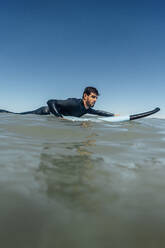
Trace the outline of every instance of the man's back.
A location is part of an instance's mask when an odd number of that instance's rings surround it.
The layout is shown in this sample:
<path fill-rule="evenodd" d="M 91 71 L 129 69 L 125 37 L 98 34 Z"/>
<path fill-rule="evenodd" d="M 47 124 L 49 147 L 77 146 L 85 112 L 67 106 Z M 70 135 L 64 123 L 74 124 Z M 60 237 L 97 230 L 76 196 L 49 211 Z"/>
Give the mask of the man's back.
<path fill-rule="evenodd" d="M 53 99 L 48 101 L 47 103 L 49 107 L 51 113 L 52 113 L 57 116 L 57 117 L 62 115 L 66 116 L 70 116 L 81 117 L 83 115 L 87 113 L 87 109 L 84 107 L 82 99 L 73 98 L 69 98 L 65 100 L 59 100 Z"/>

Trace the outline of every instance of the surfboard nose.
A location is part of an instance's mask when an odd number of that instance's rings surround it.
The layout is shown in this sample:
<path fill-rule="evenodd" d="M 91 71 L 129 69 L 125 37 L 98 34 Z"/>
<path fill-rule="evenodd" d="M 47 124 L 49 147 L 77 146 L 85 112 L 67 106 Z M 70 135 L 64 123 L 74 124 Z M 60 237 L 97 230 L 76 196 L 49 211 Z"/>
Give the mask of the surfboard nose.
<path fill-rule="evenodd" d="M 158 106 L 155 110 L 156 112 L 160 111 L 160 108 Z"/>
<path fill-rule="evenodd" d="M 158 106 L 157 108 L 156 108 L 151 111 L 146 112 L 138 114 L 132 115 L 130 115 L 130 120 L 133 120 L 141 118 L 146 117 L 153 114 L 157 113 L 160 109 Z"/>

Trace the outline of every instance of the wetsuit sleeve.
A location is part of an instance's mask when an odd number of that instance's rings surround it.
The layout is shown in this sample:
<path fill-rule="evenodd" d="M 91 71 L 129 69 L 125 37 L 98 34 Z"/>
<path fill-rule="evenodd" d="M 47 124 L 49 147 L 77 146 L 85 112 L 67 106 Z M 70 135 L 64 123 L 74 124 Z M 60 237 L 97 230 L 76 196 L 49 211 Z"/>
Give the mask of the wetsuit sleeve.
<path fill-rule="evenodd" d="M 92 114 L 106 117 L 114 116 L 114 114 L 112 113 L 100 110 L 96 110 L 91 108 L 89 108 L 87 112 L 88 114 Z"/>
<path fill-rule="evenodd" d="M 56 116 L 57 117 L 62 117 L 63 119 L 63 117 L 58 111 L 56 105 L 56 100 L 49 100 L 47 103 L 49 107 L 50 112 Z"/>

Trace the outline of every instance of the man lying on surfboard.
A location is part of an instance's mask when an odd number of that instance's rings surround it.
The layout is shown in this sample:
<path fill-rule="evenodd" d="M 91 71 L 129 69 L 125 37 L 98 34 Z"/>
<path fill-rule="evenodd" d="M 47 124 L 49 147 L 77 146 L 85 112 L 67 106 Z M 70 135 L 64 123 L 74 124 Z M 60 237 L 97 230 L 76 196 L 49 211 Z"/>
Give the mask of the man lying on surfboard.
<path fill-rule="evenodd" d="M 96 102 L 99 95 L 99 93 L 97 89 L 93 87 L 86 87 L 84 90 L 83 94 L 82 99 L 73 98 L 69 98 L 65 100 L 60 100 L 52 99 L 47 102 L 48 106 L 44 106 L 35 110 L 26 112 L 19 113 L 15 113 L 16 114 L 23 114 L 21 115 L 27 114 L 48 115 L 51 113 L 55 115 L 57 117 L 69 116 L 80 117 L 85 114 L 92 114 L 106 117 L 110 117 L 115 116 L 113 113 L 92 109 L 94 106 Z M 13 112 L 8 111 L 4 110 L 0 110 L 1 113 L 13 113 Z"/>

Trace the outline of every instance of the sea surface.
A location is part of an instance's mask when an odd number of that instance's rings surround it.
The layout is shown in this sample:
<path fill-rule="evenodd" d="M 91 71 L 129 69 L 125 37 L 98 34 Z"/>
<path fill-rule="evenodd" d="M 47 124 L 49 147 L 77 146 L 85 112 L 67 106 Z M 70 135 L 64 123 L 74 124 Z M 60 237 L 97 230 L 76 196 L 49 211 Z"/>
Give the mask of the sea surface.
<path fill-rule="evenodd" d="M 0 247 L 5 248 L 101 248 L 165 248 L 165 119 L 150 118 L 122 123 L 113 123 L 89 121 L 70 121 L 57 119 L 53 116 L 48 116 L 1 114 L 0 119 Z"/>

